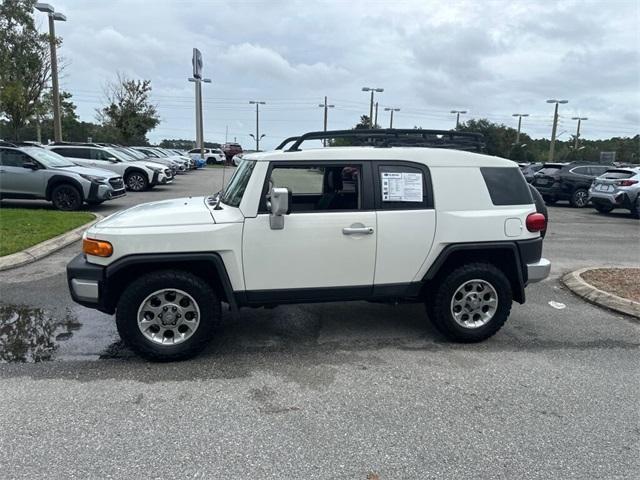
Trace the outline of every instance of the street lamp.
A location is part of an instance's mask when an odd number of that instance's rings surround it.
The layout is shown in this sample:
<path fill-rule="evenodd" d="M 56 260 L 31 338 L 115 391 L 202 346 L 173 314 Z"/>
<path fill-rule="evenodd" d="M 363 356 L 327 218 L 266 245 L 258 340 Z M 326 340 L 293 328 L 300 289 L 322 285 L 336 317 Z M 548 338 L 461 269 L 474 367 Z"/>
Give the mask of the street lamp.
<path fill-rule="evenodd" d="M 520 137 L 521 127 L 522 117 L 527 117 L 530 115 L 528 114 L 515 113 L 511 115 L 514 117 L 518 117 L 518 123 L 517 134 L 516 143 L 515 141 L 516 146 L 520 144 Z"/>
<path fill-rule="evenodd" d="M 212 83 L 211 79 L 205 78 L 190 77 L 187 81 L 195 83 L 195 101 L 196 123 L 196 148 L 200 150 L 201 159 L 204 159 L 204 143 L 203 122 L 202 99 L 202 94 L 201 83 Z"/>
<path fill-rule="evenodd" d="M 568 103 L 568 100 L 547 99 L 545 103 L 554 103 L 555 105 L 552 133 L 549 154 L 548 161 L 552 162 L 554 158 L 554 154 L 556 135 L 558 115 L 558 104 L 564 104 Z"/>
<path fill-rule="evenodd" d="M 400 108 L 397 108 L 387 107 L 383 110 L 388 111 L 390 111 L 391 112 L 390 117 L 390 124 L 389 129 L 393 128 L 393 122 L 394 112 L 396 112 L 400 111 Z"/>
<path fill-rule="evenodd" d="M 252 134 L 249 135 L 256 140 L 256 151 L 260 151 L 259 146 L 260 139 L 264 137 L 266 135 L 260 135 L 259 132 L 259 105 L 264 105 L 267 103 L 263 101 L 256 101 L 252 100 L 248 102 L 250 103 L 248 104 L 255 104 L 256 106 L 256 132 L 255 136 Z"/>
<path fill-rule="evenodd" d="M 455 129 L 457 130 L 459 127 L 459 122 L 460 116 L 461 114 L 465 114 L 468 112 L 465 110 L 451 110 L 450 113 L 452 114 L 456 114 L 456 125 Z"/>
<path fill-rule="evenodd" d="M 55 12 L 54 7 L 49 4 L 43 3 L 36 3 L 35 8 L 40 11 L 48 14 L 49 34 L 52 80 L 53 108 L 54 138 L 56 142 L 62 141 L 62 136 L 59 93 L 59 89 L 56 46 L 54 21 L 66 21 L 66 16 L 59 12 Z"/>
<path fill-rule="evenodd" d="M 362 87 L 362 91 L 367 92 L 371 92 L 370 103 L 370 110 L 369 121 L 371 128 L 374 128 L 373 119 L 373 114 L 374 96 L 374 92 L 382 93 L 384 90 L 384 88 L 370 87 Z"/>
<path fill-rule="evenodd" d="M 578 150 L 579 141 L 580 131 L 581 122 L 584 121 L 588 120 L 588 117 L 572 117 L 572 120 L 576 120 L 578 121 L 577 125 L 577 129 L 575 138 L 574 149 Z"/>
<path fill-rule="evenodd" d="M 328 117 L 328 108 L 333 108 L 336 106 L 335 105 L 327 103 L 327 96 L 325 96 L 324 99 L 324 104 L 319 104 L 318 107 L 324 108 L 324 132 L 326 133 L 327 129 Z M 326 146 L 326 138 L 323 138 L 323 146 Z"/>

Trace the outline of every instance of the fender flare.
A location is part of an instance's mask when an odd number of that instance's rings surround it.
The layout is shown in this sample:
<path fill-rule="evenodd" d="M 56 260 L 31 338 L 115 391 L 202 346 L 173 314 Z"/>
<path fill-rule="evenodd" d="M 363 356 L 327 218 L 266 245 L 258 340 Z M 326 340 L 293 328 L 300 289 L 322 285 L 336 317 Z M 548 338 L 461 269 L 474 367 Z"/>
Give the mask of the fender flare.
<path fill-rule="evenodd" d="M 45 197 L 47 201 L 51 200 L 52 191 L 56 186 L 67 183 L 72 185 L 79 190 L 83 201 L 86 201 L 84 189 L 80 182 L 72 177 L 61 175 L 53 175 L 48 179 L 45 193 Z"/>

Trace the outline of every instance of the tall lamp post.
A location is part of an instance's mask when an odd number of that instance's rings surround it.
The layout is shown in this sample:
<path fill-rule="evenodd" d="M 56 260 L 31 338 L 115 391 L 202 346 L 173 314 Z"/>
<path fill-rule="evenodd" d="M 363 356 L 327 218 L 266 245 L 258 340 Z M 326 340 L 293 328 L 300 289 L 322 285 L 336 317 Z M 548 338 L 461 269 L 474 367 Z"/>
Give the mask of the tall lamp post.
<path fill-rule="evenodd" d="M 202 92 L 201 83 L 211 83 L 211 79 L 206 78 L 202 78 L 203 61 L 201 52 L 195 47 L 193 51 L 192 63 L 193 67 L 193 77 L 188 78 L 188 81 L 195 83 L 195 92 L 196 136 L 196 146 L 200 151 L 201 159 L 204 159 L 204 142 L 203 123 L 202 100 Z"/>
<path fill-rule="evenodd" d="M 328 104 L 327 100 L 327 96 L 325 96 L 324 99 L 324 104 L 319 104 L 318 107 L 322 107 L 324 110 L 324 119 L 323 126 L 325 134 L 327 130 L 328 118 L 328 110 L 329 108 L 333 108 L 336 106 L 332 104 Z M 323 146 L 326 146 L 326 138 L 324 138 L 323 141 Z"/>
<path fill-rule="evenodd" d="M 574 149 L 578 149 L 580 133 L 581 122 L 584 121 L 588 120 L 588 117 L 572 117 L 572 120 L 576 120 L 578 121 L 577 126 L 576 137 L 575 135 Z"/>
<path fill-rule="evenodd" d="M 50 53 L 51 61 L 52 83 L 53 105 L 54 140 L 58 142 L 62 141 L 62 136 L 59 93 L 58 71 L 57 62 L 56 42 L 55 33 L 55 21 L 66 21 L 66 16 L 59 12 L 55 12 L 53 5 L 42 3 L 36 3 L 35 8 L 40 11 L 48 14 Z"/>
<path fill-rule="evenodd" d="M 255 104 L 256 106 L 256 132 L 255 136 L 252 134 L 249 135 L 256 140 L 256 151 L 260 151 L 259 146 L 260 139 L 264 137 L 265 136 L 264 134 L 260 135 L 259 132 L 259 105 L 264 105 L 267 103 L 263 101 L 257 101 L 251 100 L 253 101 L 249 101 L 249 104 Z"/>
<path fill-rule="evenodd" d="M 515 113 L 511 116 L 516 117 L 518 117 L 518 121 L 517 136 L 515 144 L 518 146 L 520 145 L 520 136 L 522 119 L 523 117 L 527 117 L 530 115 L 528 114 Z"/>
<path fill-rule="evenodd" d="M 394 112 L 396 112 L 400 111 L 400 108 L 396 108 L 388 107 L 384 109 L 386 111 L 390 111 L 390 123 L 389 127 L 390 129 L 393 128 L 393 122 Z"/>
<path fill-rule="evenodd" d="M 549 154 L 548 161 L 552 163 L 554 159 L 554 155 L 556 136 L 558 116 L 558 104 L 564 104 L 568 103 L 568 100 L 549 99 L 545 102 L 555 104 L 553 123 L 551 139 Z"/>
<path fill-rule="evenodd" d="M 375 92 L 382 93 L 384 90 L 384 88 L 370 87 L 362 87 L 362 91 L 367 92 L 371 92 L 370 101 L 370 112 L 369 119 L 370 127 L 374 129 L 373 118 L 374 98 L 374 94 Z"/>
<path fill-rule="evenodd" d="M 456 125 L 455 129 L 457 130 L 459 127 L 460 114 L 465 114 L 468 112 L 465 110 L 451 110 L 450 113 L 452 114 L 456 114 Z"/>

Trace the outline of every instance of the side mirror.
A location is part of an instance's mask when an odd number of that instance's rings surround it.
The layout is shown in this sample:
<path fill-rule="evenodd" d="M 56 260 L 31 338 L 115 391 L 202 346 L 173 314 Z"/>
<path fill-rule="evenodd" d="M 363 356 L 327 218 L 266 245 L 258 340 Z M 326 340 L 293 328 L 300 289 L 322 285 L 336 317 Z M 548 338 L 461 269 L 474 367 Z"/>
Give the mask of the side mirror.
<path fill-rule="evenodd" d="M 39 168 L 37 164 L 35 162 L 31 161 L 25 161 L 22 166 L 27 169 L 36 170 Z"/>
<path fill-rule="evenodd" d="M 272 188 L 267 204 L 267 206 L 270 211 L 270 228 L 275 230 L 284 229 L 284 219 L 283 215 L 286 215 L 290 213 L 290 200 L 291 192 L 286 188 Z"/>

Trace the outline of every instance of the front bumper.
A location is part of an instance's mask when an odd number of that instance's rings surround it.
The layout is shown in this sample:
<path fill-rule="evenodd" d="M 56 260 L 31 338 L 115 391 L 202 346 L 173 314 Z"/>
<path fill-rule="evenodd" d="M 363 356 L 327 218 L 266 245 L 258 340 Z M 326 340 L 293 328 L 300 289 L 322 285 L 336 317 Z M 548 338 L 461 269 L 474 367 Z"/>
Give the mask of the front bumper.
<path fill-rule="evenodd" d="M 87 199 L 90 202 L 101 202 L 112 199 L 127 195 L 124 186 L 120 189 L 115 189 L 110 185 L 105 184 L 101 184 L 91 183 L 90 190 Z"/>
<path fill-rule="evenodd" d="M 87 262 L 83 254 L 79 254 L 71 260 L 67 266 L 67 279 L 70 293 L 73 300 L 81 305 L 99 310 L 106 313 L 113 313 L 112 309 L 107 306 L 104 301 L 106 297 L 104 290 L 105 267 L 93 264 Z"/>
<path fill-rule="evenodd" d="M 528 282 L 531 283 L 535 283 L 543 280 L 548 277 L 551 267 L 551 262 L 544 258 L 540 258 L 540 260 L 534 263 L 527 264 Z"/>

